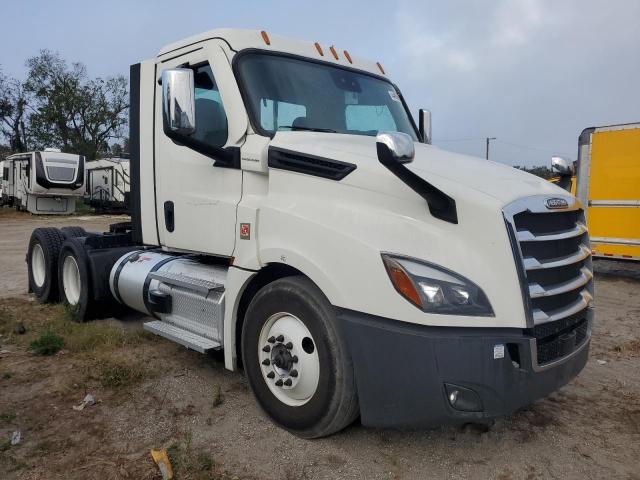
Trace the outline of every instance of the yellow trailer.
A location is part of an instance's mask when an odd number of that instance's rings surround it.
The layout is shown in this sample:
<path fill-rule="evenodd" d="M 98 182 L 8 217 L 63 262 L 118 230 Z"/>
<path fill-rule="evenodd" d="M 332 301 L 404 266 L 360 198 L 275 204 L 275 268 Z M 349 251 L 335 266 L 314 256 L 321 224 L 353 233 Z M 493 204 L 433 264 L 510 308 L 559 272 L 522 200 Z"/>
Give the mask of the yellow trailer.
<path fill-rule="evenodd" d="M 579 141 L 576 181 L 572 182 L 571 189 L 581 201 L 585 207 L 593 255 L 599 257 L 640 260 L 640 123 L 587 128 L 580 134 Z"/>

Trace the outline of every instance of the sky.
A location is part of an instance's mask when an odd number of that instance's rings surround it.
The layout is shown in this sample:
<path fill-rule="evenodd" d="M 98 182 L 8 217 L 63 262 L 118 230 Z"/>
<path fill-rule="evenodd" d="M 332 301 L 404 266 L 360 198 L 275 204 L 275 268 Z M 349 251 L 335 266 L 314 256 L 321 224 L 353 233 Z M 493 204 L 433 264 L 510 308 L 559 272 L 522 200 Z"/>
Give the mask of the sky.
<path fill-rule="evenodd" d="M 154 56 L 164 44 L 218 27 L 254 28 L 293 38 L 314 41 L 348 50 L 352 54 L 381 62 L 390 78 L 400 87 L 414 115 L 420 107 L 433 111 L 433 143 L 446 149 L 484 157 L 486 137 L 496 137 L 490 148 L 490 159 L 513 165 L 549 165 L 553 153 L 576 159 L 578 134 L 586 127 L 640 121 L 640 0 L 483 0 L 412 0 L 290 1 L 144 0 L 132 1 L 23 0 L 19 2 L 2 1 L 0 9 L 3 18 L 0 67 L 4 73 L 20 78 L 25 75 L 24 61 L 44 48 L 59 52 L 66 60 L 83 62 L 92 76 L 128 75 L 129 65 Z"/>

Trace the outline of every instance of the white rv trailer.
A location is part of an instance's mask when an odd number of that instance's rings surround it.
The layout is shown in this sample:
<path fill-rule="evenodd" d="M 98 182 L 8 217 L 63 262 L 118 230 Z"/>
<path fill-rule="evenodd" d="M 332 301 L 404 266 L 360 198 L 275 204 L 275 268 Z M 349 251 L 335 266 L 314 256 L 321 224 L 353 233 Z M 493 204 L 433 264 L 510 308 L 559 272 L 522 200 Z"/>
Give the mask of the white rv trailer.
<path fill-rule="evenodd" d="M 6 157 L 3 170 L 8 177 L 3 192 L 9 204 L 15 206 L 17 210 L 25 210 L 35 214 L 72 214 L 75 210 L 76 200 L 82 197 L 84 190 L 84 157 L 73 154 L 63 153 L 55 149 L 47 149 L 43 151 L 28 152 L 16 154 Z"/>
<path fill-rule="evenodd" d="M 553 392 L 576 376 L 587 362 L 593 315 L 592 273 L 588 235 L 580 202 L 566 191 L 539 178 L 504 165 L 442 150 L 430 145 L 430 116 L 423 110 L 415 123 L 401 94 L 380 65 L 318 43 L 295 41 L 257 31 L 225 29 L 208 32 L 164 47 L 155 58 L 133 65 L 130 71 L 131 225 L 113 225 L 110 233 L 74 236 L 56 229 L 35 229 L 27 253 L 30 287 L 40 301 L 65 301 L 78 321 L 105 314 L 105 307 L 121 303 L 153 317 L 143 328 L 202 353 L 223 349 L 226 368 L 236 370 L 241 362 L 258 404 L 277 424 L 304 438 L 318 437 L 338 431 L 359 416 L 365 426 L 410 427 L 482 421 L 509 413 Z"/>
<path fill-rule="evenodd" d="M 128 208 L 130 191 L 130 171 L 128 158 L 116 158 L 114 157 L 95 160 L 86 162 L 86 185 L 85 202 L 94 208 L 97 213 L 119 213 L 126 212 Z"/>
<path fill-rule="evenodd" d="M 8 174 L 5 170 L 5 163 L 3 159 L 1 162 L 0 160 L 0 206 L 4 205 L 5 203 L 5 196 L 4 192 L 6 191 L 6 187 L 5 186 L 7 182 L 7 179 L 5 179 L 5 174 L 6 174 L 8 178 Z"/>

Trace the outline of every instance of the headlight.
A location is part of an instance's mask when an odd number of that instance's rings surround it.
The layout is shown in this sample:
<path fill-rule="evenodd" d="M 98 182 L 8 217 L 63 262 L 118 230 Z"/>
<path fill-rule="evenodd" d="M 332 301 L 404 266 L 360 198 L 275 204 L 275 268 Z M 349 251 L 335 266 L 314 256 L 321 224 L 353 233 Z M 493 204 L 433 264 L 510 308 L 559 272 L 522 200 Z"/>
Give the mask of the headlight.
<path fill-rule="evenodd" d="M 382 254 L 382 258 L 392 283 L 398 292 L 408 300 L 422 310 L 431 313 L 476 316 L 494 316 L 493 310 L 485 294 L 479 287 L 469 280 L 456 273 L 436 265 L 411 258 L 386 254 Z"/>

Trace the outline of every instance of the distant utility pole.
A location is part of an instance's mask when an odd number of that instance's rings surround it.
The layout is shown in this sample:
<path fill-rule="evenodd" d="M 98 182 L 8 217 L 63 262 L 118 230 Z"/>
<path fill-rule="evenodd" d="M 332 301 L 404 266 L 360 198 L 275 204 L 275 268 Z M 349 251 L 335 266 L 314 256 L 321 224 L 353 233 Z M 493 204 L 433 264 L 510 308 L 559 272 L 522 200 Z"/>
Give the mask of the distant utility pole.
<path fill-rule="evenodd" d="M 486 158 L 488 161 L 489 157 L 489 149 L 490 141 L 492 140 L 496 140 L 496 137 L 486 137 Z"/>

